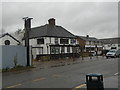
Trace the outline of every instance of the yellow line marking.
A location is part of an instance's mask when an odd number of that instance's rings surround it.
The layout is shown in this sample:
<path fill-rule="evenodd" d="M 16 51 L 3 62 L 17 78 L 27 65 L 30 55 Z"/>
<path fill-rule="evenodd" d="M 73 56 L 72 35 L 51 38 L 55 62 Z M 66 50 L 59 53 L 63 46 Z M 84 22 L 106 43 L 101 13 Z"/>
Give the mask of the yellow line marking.
<path fill-rule="evenodd" d="M 74 88 L 81 88 L 86 86 L 86 84 L 81 84 L 83 85 L 80 85 Z"/>
<path fill-rule="evenodd" d="M 71 90 L 77 90 L 79 88 L 85 87 L 86 85 L 87 84 L 82 84 L 80 85 L 75 87 Z"/>
<path fill-rule="evenodd" d="M 21 85 L 23 84 L 17 84 L 15 85 L 13 85 L 5 88 L 13 88 Z"/>
<path fill-rule="evenodd" d="M 47 78 L 40 78 L 33 80 L 34 81 L 46 80 L 45 79 Z"/>

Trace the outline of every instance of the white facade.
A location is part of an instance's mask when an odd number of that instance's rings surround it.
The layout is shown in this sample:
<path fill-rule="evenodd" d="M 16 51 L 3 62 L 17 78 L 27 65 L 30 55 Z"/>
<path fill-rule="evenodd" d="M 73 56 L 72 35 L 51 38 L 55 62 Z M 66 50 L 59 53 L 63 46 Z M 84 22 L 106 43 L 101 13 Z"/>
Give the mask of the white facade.
<path fill-rule="evenodd" d="M 6 36 L 0 38 L 0 45 L 5 45 L 5 41 L 8 40 L 9 40 L 11 46 L 12 45 L 19 45 L 19 42 L 18 42 L 8 35 L 4 35 Z"/>
<path fill-rule="evenodd" d="M 37 43 L 37 39 L 38 39 L 40 38 L 36 38 L 30 39 L 30 44 L 32 47 L 32 52 L 34 60 L 36 57 L 36 55 L 43 54 L 52 54 L 50 51 L 50 45 L 54 45 L 52 46 L 56 45 L 60 45 L 60 46 L 64 45 L 65 46 L 64 49 L 64 53 L 68 53 L 67 48 L 67 45 L 71 45 L 70 48 L 70 52 L 69 53 L 72 53 L 72 46 L 74 46 L 78 44 L 78 43 L 77 39 L 74 39 L 74 42 L 75 43 L 71 43 L 71 39 L 72 41 L 73 39 L 67 38 L 62 38 L 63 39 L 68 39 L 69 44 L 68 42 L 68 44 L 61 44 L 60 41 L 61 38 L 59 38 L 58 39 L 58 44 L 55 43 L 55 37 L 43 37 L 44 41 L 44 44 L 39 44 Z M 61 53 L 61 46 L 59 49 L 59 53 L 55 53 L 57 54 Z"/>
<path fill-rule="evenodd" d="M 116 48 L 117 50 L 120 49 L 120 44 L 104 44 L 104 48 L 105 50 L 109 50 L 113 48 Z"/>
<path fill-rule="evenodd" d="M 96 52 L 97 50 L 97 54 L 101 54 L 102 52 L 103 46 L 101 42 L 90 41 L 86 41 L 85 44 L 86 44 L 85 47 L 85 52 L 88 51 L 90 51 L 91 48 L 91 52 Z M 97 46 L 97 47 L 96 48 L 96 46 Z"/>

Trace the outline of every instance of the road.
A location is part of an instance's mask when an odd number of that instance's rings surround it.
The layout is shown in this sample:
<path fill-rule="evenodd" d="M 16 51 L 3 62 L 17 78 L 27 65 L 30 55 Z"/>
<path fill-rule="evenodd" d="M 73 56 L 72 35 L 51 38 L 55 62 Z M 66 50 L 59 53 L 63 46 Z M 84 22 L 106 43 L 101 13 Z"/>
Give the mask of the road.
<path fill-rule="evenodd" d="M 77 86 L 82 85 L 85 83 L 85 75 L 89 73 L 100 73 L 104 75 L 104 84 L 106 88 L 118 88 L 118 58 L 114 59 L 115 58 L 107 59 L 103 58 L 99 58 L 95 60 L 84 60 L 78 63 L 72 64 L 73 65 L 68 65 L 57 67 L 48 68 L 44 69 L 35 69 L 26 71 L 19 73 L 21 72 L 11 73 L 4 73 L 2 76 L 2 82 L 3 88 L 73 88 Z"/>

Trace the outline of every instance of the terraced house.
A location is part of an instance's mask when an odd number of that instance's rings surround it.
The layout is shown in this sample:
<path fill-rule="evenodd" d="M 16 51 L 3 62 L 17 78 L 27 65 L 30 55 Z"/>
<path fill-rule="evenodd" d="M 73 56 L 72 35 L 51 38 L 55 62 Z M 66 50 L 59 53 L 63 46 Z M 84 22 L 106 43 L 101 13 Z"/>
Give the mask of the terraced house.
<path fill-rule="evenodd" d="M 34 59 L 39 59 L 44 56 L 49 56 L 51 58 L 57 58 L 66 57 L 79 56 L 80 49 L 79 46 L 78 42 L 75 36 L 67 30 L 61 26 L 56 25 L 55 23 L 55 19 L 53 18 L 52 18 L 48 20 L 48 24 L 45 24 L 45 25 L 32 28 L 31 29 L 29 32 L 29 36 L 30 44 L 32 47 L 32 54 Z"/>
<path fill-rule="evenodd" d="M 113 38 L 109 38 L 99 39 L 103 42 L 104 50 L 117 49 L 117 50 L 120 49 L 120 37 L 117 37 Z"/>
<path fill-rule="evenodd" d="M 101 54 L 103 49 L 103 45 L 102 41 L 94 37 L 89 37 L 89 35 L 85 36 L 76 36 L 78 41 L 79 41 L 80 47 L 81 45 L 81 50 L 83 50 L 85 52 L 89 52 L 93 54 L 95 53 L 100 54 Z"/>

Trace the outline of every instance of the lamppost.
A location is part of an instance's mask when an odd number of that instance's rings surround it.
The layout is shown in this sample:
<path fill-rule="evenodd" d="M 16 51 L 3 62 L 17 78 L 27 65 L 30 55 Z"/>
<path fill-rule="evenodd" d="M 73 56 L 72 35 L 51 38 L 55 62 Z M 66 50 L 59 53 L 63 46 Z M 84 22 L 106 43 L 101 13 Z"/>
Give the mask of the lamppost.
<path fill-rule="evenodd" d="M 25 46 L 27 49 L 27 66 L 30 66 L 30 57 L 29 44 L 29 32 L 31 29 L 31 19 L 33 18 L 25 17 L 22 19 L 24 20 L 24 24 L 25 34 Z"/>
<path fill-rule="evenodd" d="M 91 40 L 90 43 L 90 59 L 92 59 L 91 48 Z"/>

